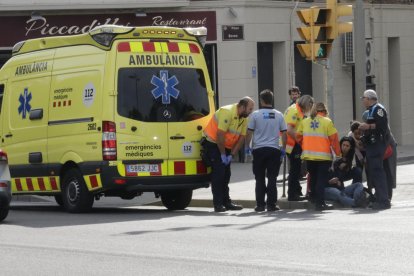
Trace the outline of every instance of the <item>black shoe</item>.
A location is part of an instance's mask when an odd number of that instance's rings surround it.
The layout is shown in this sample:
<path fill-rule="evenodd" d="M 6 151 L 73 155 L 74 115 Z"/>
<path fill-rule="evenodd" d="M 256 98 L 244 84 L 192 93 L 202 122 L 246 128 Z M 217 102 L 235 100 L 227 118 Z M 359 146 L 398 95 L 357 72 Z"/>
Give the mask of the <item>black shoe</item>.
<path fill-rule="evenodd" d="M 254 212 L 264 212 L 265 211 L 265 207 L 263 206 L 256 206 L 254 210 L 256 211 Z"/>
<path fill-rule="evenodd" d="M 334 209 L 333 205 L 324 203 L 322 204 L 316 204 L 315 207 L 315 211 L 319 211 L 330 210 Z"/>
<path fill-rule="evenodd" d="M 244 208 L 240 205 L 235 204 L 231 202 L 223 206 L 228 210 L 241 210 Z"/>
<path fill-rule="evenodd" d="M 384 210 L 389 209 L 391 208 L 391 204 L 389 203 L 384 203 L 374 202 L 371 207 L 374 210 Z"/>
<path fill-rule="evenodd" d="M 277 205 L 273 205 L 271 206 L 267 206 L 267 211 L 270 212 L 279 211 L 280 209 L 281 208 Z"/>
<path fill-rule="evenodd" d="M 294 196 L 292 197 L 288 197 L 288 201 L 302 201 L 306 200 L 306 197 L 302 196 Z"/>
<path fill-rule="evenodd" d="M 369 204 L 369 200 L 368 196 L 369 196 L 364 190 L 361 194 L 360 193 L 356 199 L 355 197 L 355 207 L 363 208 L 367 208 L 367 207 Z"/>
<path fill-rule="evenodd" d="M 227 209 L 222 205 L 216 205 L 218 206 L 214 206 L 214 212 L 225 212 Z"/>

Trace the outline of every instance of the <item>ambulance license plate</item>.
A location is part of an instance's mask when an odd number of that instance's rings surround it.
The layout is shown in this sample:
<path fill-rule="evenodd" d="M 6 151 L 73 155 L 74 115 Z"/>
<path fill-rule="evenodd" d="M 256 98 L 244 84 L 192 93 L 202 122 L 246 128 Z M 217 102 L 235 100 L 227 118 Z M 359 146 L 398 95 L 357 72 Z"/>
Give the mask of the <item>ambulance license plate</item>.
<path fill-rule="evenodd" d="M 157 173 L 160 171 L 159 164 L 137 164 L 135 165 L 127 165 L 126 168 L 127 172 L 130 173 L 139 173 L 146 172 L 153 173 Z"/>

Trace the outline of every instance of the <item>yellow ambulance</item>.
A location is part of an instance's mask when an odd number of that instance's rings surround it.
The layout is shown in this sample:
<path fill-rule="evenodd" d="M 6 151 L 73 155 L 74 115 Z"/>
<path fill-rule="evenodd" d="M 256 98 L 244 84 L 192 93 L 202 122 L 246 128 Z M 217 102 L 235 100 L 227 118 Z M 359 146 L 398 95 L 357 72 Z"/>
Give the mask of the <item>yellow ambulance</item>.
<path fill-rule="evenodd" d="M 70 212 L 85 212 L 91 208 L 95 199 L 105 196 L 115 196 L 130 200 L 144 192 L 154 192 L 156 196 L 160 196 L 164 206 L 171 210 L 184 209 L 190 204 L 193 189 L 209 186 L 209 171 L 204 165 L 200 157 L 200 140 L 203 129 L 215 111 L 213 93 L 203 53 L 203 46 L 206 36 L 206 28 L 132 27 L 103 25 L 81 35 L 33 39 L 17 43 L 13 49 L 13 57 L 0 69 L 0 122 L 1 148 L 8 153 L 13 194 L 25 194 L 55 196 L 56 202 Z"/>

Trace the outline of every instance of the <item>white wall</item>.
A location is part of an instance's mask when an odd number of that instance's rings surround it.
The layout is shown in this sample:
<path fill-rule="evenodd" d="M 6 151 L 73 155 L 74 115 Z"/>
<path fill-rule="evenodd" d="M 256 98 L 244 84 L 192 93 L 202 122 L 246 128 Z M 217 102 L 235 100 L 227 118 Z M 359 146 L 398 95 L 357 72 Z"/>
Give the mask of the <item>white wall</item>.
<path fill-rule="evenodd" d="M 279 73 L 282 67 L 286 73 L 279 75 L 275 73 L 274 80 L 276 95 L 276 107 L 281 110 L 288 104 L 287 89 L 291 83 L 290 61 L 291 45 L 291 39 L 300 40 L 296 30 L 301 24 L 295 13 L 291 16 L 295 2 L 262 1 L 255 0 L 251 1 L 219 1 L 221 6 L 217 9 L 218 37 L 220 103 L 225 104 L 234 102 L 244 95 L 248 95 L 257 100 L 257 78 L 253 78 L 251 74 L 251 66 L 257 66 L 257 42 L 274 42 L 274 55 L 279 56 L 273 59 L 284 64 L 274 64 L 274 71 Z M 391 126 L 401 144 L 414 144 L 414 77 L 414 33 L 411 28 L 414 24 L 414 5 L 373 5 L 366 3 L 366 37 L 374 39 L 375 82 L 381 102 L 385 105 L 394 121 L 395 129 Z M 331 71 L 329 76 L 333 76 L 331 95 L 326 93 L 323 67 L 312 64 L 313 94 L 316 101 L 324 101 L 332 111 L 331 115 L 340 134 L 345 135 L 349 130 L 349 123 L 353 119 L 352 74 L 351 67 L 342 65 L 342 44 L 339 38 L 334 43 L 330 59 Z M 400 47 L 400 91 L 389 91 L 388 44 L 388 37 L 400 37 Z M 235 42 L 221 41 L 221 25 L 230 25 L 233 24 L 243 24 L 245 29 L 245 41 Z M 401 105 L 395 104 L 390 108 L 390 98 L 398 92 L 401 98 Z M 361 103 L 359 97 L 363 91 L 356 91 L 355 105 L 360 107 Z M 231 6 L 237 11 L 237 17 L 232 16 L 227 10 Z M 301 3 L 299 8 L 305 8 L 311 4 Z M 356 119 L 361 120 L 361 114 L 356 114 Z M 396 122 L 395 117 L 401 117 Z"/>

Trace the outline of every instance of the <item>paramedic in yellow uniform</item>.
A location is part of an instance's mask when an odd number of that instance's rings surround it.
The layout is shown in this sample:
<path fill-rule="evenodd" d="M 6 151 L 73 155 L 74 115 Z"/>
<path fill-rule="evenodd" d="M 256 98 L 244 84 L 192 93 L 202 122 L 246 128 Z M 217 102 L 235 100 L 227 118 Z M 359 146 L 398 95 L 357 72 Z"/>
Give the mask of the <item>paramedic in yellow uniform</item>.
<path fill-rule="evenodd" d="M 301 122 L 304 118 L 306 114 L 310 112 L 313 104 L 313 98 L 308 95 L 303 95 L 293 104 L 286 110 L 284 116 L 285 122 L 287 126 L 287 136 L 286 153 L 289 159 L 288 193 L 288 201 L 298 201 L 306 199 L 300 195 L 302 195 L 300 183 L 301 167 L 302 163 L 301 158 L 302 148 L 295 140 L 296 131 Z"/>
<path fill-rule="evenodd" d="M 237 153 L 244 142 L 247 129 L 247 118 L 254 108 L 254 101 L 249 97 L 244 97 L 238 103 L 221 107 L 216 112 L 204 130 L 204 135 L 206 139 L 204 147 L 212 168 L 211 180 L 214 209 L 215 212 L 223 212 L 227 210 L 241 210 L 242 206 L 232 203 L 229 194 L 229 189 L 228 185 L 230 180 L 231 172 L 230 167 L 233 156 Z"/>
<path fill-rule="evenodd" d="M 315 202 L 315 210 L 320 211 L 333 208 L 324 202 L 324 190 L 329 180 L 329 176 L 328 172 L 333 160 L 333 151 L 337 157 L 341 154 L 338 139 L 338 133 L 332 121 L 327 117 L 328 113 L 324 103 L 317 103 L 312 109 L 310 117 L 304 119 L 297 129 L 296 138 L 297 142 L 302 145 L 302 159 L 307 160 L 308 170 L 310 177 L 311 201 Z"/>

